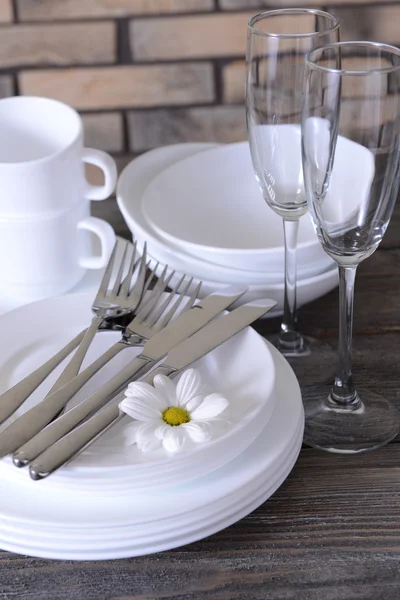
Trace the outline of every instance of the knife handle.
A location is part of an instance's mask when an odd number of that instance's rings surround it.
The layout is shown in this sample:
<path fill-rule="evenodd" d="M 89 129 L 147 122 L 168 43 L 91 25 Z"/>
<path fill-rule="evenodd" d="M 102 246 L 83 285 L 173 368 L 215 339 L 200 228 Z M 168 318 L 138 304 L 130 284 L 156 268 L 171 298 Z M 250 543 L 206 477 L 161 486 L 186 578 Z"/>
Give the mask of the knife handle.
<path fill-rule="evenodd" d="M 0 425 L 8 419 L 23 403 L 36 389 L 46 378 L 73 350 L 79 346 L 87 330 L 83 330 L 55 355 L 41 366 L 0 396 Z"/>
<path fill-rule="evenodd" d="M 15 421 L 8 426 L 5 430 L 0 433 L 0 458 L 8 454 L 13 452 L 39 432 L 60 412 L 67 403 L 92 376 L 123 349 L 127 347 L 126 344 L 120 341 L 115 344 L 88 367 L 68 383 L 52 394 L 48 396 L 41 402 L 22 415 Z"/>
<path fill-rule="evenodd" d="M 90 346 L 104 319 L 100 316 L 96 316 L 92 320 L 91 324 L 86 331 L 84 336 L 76 351 L 71 359 L 68 363 L 63 371 L 48 393 L 47 397 L 62 387 L 71 380 L 78 375 L 80 368 Z"/>
<path fill-rule="evenodd" d="M 23 467 L 33 460 L 53 444 L 63 437 L 101 405 L 112 397 L 122 389 L 124 390 L 133 377 L 142 375 L 152 367 L 153 363 L 149 359 L 137 357 L 122 370 L 122 371 L 103 386 L 100 390 L 60 416 L 28 441 L 16 451 L 13 457 L 14 464 L 18 467 Z"/>
<path fill-rule="evenodd" d="M 124 396 L 123 391 L 106 407 L 97 413 L 87 421 L 79 426 L 59 440 L 42 453 L 29 468 L 30 475 L 32 479 L 37 480 L 43 479 L 74 458 L 95 441 L 112 426 L 124 416 L 124 413 L 120 413 L 118 405 Z"/>
<path fill-rule="evenodd" d="M 126 397 L 123 390 L 118 395 L 109 402 L 106 407 L 100 410 L 93 416 L 47 448 L 42 454 L 37 455 L 36 459 L 31 465 L 29 469 L 31 478 L 35 480 L 43 479 L 74 458 L 98 439 L 126 414 L 120 413 L 118 405 Z M 162 374 L 169 376 L 175 371 L 166 365 L 161 365 L 145 377 L 143 381 L 151 384 L 156 374 Z M 70 413 L 66 413 L 60 420 Z"/>

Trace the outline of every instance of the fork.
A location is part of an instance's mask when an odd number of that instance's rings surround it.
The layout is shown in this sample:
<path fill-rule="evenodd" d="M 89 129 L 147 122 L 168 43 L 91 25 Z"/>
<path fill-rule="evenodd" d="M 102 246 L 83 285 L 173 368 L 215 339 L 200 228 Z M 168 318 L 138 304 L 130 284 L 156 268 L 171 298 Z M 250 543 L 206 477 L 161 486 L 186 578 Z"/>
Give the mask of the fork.
<path fill-rule="evenodd" d="M 168 269 L 167 265 L 155 286 L 142 301 L 134 318 L 124 331 L 121 340 L 116 343 L 88 367 L 68 383 L 46 398 L 40 403 L 32 408 L 7 427 L 0 435 L 0 458 L 18 449 L 22 450 L 21 446 L 30 440 L 44 428 L 66 405 L 88 380 L 115 356 L 124 349 L 142 344 L 168 324 L 176 312 L 192 283 L 192 278 L 184 285 L 183 289 L 179 291 L 185 277 L 183 276 L 159 306 L 161 296 L 175 273 L 173 272 L 165 278 Z M 189 298 L 184 308 L 186 310 L 192 306 L 197 298 L 200 290 L 200 283 Z M 15 463 L 19 466 L 23 466 L 31 459 L 18 454 L 15 458 Z M 144 364 L 141 375 L 150 368 L 148 364 Z M 153 271 L 150 277 L 155 276 Z M 170 307 L 173 298 L 175 300 Z"/>
<path fill-rule="evenodd" d="M 124 269 L 126 268 L 128 243 L 126 243 L 112 290 L 108 289 L 118 248 L 118 241 L 114 247 L 94 301 L 92 307 L 94 315 L 90 327 L 79 334 L 53 357 L 36 370 L 0 396 L 0 425 L 11 416 L 56 367 L 66 357 L 79 345 L 72 359 L 68 364 L 49 392 L 48 396 L 59 389 L 78 374 L 81 364 L 96 333 L 100 331 L 122 329 L 117 322 L 121 317 L 132 316 L 139 304 L 145 290 L 146 260 L 146 246 L 141 257 L 135 263 L 136 253 L 136 242 L 134 245 L 132 255 L 128 266 L 127 275 L 123 278 Z M 138 270 L 137 279 L 131 288 L 131 280 Z"/>
<path fill-rule="evenodd" d="M 119 392 L 121 387 L 125 389 L 128 381 L 140 378 L 153 368 L 154 361 L 141 354 L 139 364 L 135 364 L 138 360 L 137 358 L 104 385 L 100 390 L 69 410 L 40 431 L 13 454 L 14 466 L 23 467 L 36 458 L 50 446 L 88 417 L 97 412 L 104 403 L 104 398 Z M 148 340 L 167 326 L 176 312 L 191 282 L 189 281 L 169 311 L 165 313 L 166 305 L 170 304 L 173 295 L 173 291 L 161 306 L 156 306 L 149 311 L 143 309 L 129 326 L 136 330 L 143 340 Z M 180 314 L 190 309 L 193 305 L 198 296 L 201 284 L 199 284 L 188 299 Z M 1 435 L 0 438 L 0 457 L 7 452 Z M 15 449 L 15 430 L 8 435 L 9 441 L 13 440 Z M 7 453 L 14 451 L 9 447 Z M 179 287 L 183 279 L 178 283 Z"/>
<path fill-rule="evenodd" d="M 119 327 L 115 320 L 133 314 L 140 302 L 144 291 L 146 268 L 146 246 L 141 257 L 135 262 L 137 247 L 136 241 L 134 244 L 131 258 L 128 266 L 127 275 L 123 278 L 124 270 L 126 265 L 128 242 L 126 242 L 113 287 L 109 289 L 109 285 L 119 244 L 118 239 L 114 246 L 92 307 L 92 311 L 95 315 L 80 344 L 72 358 L 48 393 L 48 396 L 64 385 L 78 374 L 89 347 L 98 331 L 114 330 Z M 132 278 L 139 267 L 137 279 L 131 288 Z"/>

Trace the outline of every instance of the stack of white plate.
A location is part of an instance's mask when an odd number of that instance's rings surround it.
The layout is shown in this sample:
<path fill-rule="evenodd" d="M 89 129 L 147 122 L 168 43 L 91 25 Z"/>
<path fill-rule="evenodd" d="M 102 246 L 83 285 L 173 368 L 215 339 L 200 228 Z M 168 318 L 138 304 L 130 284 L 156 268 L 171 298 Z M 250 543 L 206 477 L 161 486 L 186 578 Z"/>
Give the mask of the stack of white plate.
<path fill-rule="evenodd" d="M 252 329 L 248 328 L 194 364 L 201 372 L 204 385 L 211 391 L 219 391 L 230 400 L 230 427 L 211 442 L 190 448 L 172 457 L 160 453 L 141 453 L 135 446 L 125 447 L 120 429 L 129 425 L 130 419 L 123 420 L 68 465 L 47 479 L 37 482 L 31 480 L 26 469 L 16 469 L 9 457 L 0 461 L 0 548 L 25 554 L 50 558 L 92 560 L 136 556 L 179 546 L 204 537 L 224 528 L 248 514 L 270 497 L 287 477 L 297 458 L 302 440 L 304 421 L 300 390 L 293 372 L 284 358 Z M 0 393 L 13 385 L 52 355 L 89 322 L 92 292 L 49 299 L 16 309 L 0 318 L 3 335 L 0 348 L 8 360 L 0 367 Z M 89 395 L 133 358 L 130 349 L 115 358 L 79 394 Z M 102 333 L 97 336 L 85 362 L 91 362 L 113 342 L 118 334 Z M 51 386 L 64 365 L 60 366 L 32 396 L 20 412 L 39 401 Z M 13 336 L 16 326 L 24 330 L 24 336 Z M 47 329 L 37 326 L 46 320 Z"/>
<path fill-rule="evenodd" d="M 174 282 L 183 274 L 193 277 L 193 288 L 202 280 L 202 297 L 222 287 L 221 285 L 242 284 L 248 286 L 249 290 L 240 303 L 267 296 L 277 301 L 277 307 L 268 317 L 283 310 L 284 271 L 283 220 L 271 210 L 263 199 L 254 175 L 248 142 L 227 145 L 203 144 L 180 144 L 156 149 L 132 161 L 121 174 L 117 190 L 118 204 L 129 228 L 141 247 L 147 242 L 147 250 L 153 266 L 159 261 L 159 273 L 165 265 L 176 272 Z M 309 215 L 300 218 L 298 253 L 298 305 L 309 302 L 333 289 L 337 283 L 337 268 L 331 259 L 324 253 L 313 229 Z"/>

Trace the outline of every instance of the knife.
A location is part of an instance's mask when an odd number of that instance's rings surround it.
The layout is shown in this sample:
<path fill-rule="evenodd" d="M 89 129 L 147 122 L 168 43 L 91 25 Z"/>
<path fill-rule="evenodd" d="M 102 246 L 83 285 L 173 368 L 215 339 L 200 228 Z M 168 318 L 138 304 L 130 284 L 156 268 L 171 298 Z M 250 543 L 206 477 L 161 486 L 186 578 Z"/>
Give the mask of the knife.
<path fill-rule="evenodd" d="M 73 350 L 79 346 L 84 337 L 86 330 L 84 330 L 52 357 L 42 365 L 1 395 L 0 400 L 0 424 L 9 418 L 13 413 L 36 389 L 47 377 Z"/>
<path fill-rule="evenodd" d="M 20 449 L 13 462 L 18 466 L 24 466 L 57 439 L 69 431 L 96 408 L 104 395 L 107 396 L 133 378 L 136 374 L 143 375 L 157 362 L 164 358 L 172 348 L 191 335 L 232 304 L 245 293 L 247 287 L 231 286 L 218 292 L 213 293 L 179 316 L 166 327 L 145 343 L 141 354 L 132 361 L 114 377 L 103 386 L 101 390 L 60 417 L 44 430 L 46 426 L 60 411 L 71 397 L 70 388 L 75 382 L 79 381 L 79 375 L 70 382 L 24 414 L 5 429 L 0 435 L 0 457 Z M 32 443 L 27 447 L 19 448 L 32 439 Z M 43 429 L 43 435 L 37 436 Z"/>
<path fill-rule="evenodd" d="M 199 331 L 178 345 L 169 353 L 165 362 L 150 373 L 143 381 L 151 384 L 156 374 L 161 374 L 169 376 L 177 373 L 221 344 L 262 316 L 277 304 L 271 300 L 258 300 L 242 306 L 208 324 Z M 49 447 L 34 461 L 29 470 L 31 478 L 35 480 L 43 479 L 68 462 L 97 439 L 108 429 L 125 415 L 119 412 L 119 403 L 124 399 L 124 391 L 121 391 L 107 406 Z"/>

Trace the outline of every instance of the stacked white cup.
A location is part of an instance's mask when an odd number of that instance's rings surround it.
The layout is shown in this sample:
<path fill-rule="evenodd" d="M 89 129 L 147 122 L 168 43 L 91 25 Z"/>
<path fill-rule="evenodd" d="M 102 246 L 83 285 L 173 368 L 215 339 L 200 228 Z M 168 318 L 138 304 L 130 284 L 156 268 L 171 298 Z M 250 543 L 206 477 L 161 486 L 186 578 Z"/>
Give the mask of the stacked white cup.
<path fill-rule="evenodd" d="M 100 269 L 105 266 L 115 241 L 115 235 L 111 226 L 104 221 L 90 216 L 90 200 L 104 200 L 114 191 L 117 177 L 116 165 L 112 158 L 104 152 L 84 147 L 82 121 L 76 111 L 60 102 L 45 98 L 33 97 L 12 97 L 0 101 L 0 288 L 3 295 L 31 301 L 66 292 L 81 280 L 87 269 Z M 104 186 L 91 186 L 85 179 L 85 163 L 91 163 L 101 168 L 105 178 Z M 101 251 L 99 256 L 93 255 L 90 232 L 100 239 Z"/>

